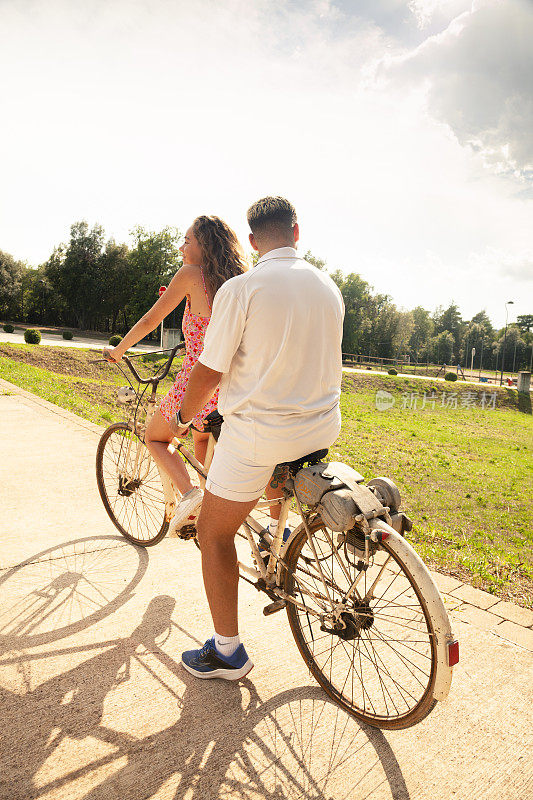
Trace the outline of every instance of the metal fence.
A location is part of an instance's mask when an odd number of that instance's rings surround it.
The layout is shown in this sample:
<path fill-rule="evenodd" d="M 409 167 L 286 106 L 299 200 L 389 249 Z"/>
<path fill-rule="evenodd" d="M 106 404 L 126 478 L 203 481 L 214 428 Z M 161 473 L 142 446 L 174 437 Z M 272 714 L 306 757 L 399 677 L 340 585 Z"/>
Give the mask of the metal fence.
<path fill-rule="evenodd" d="M 361 354 L 342 353 L 342 361 L 344 367 L 362 370 L 373 370 L 386 373 L 391 369 L 395 369 L 399 374 L 408 375 L 418 375 L 430 377 L 443 377 L 448 372 L 453 372 L 464 380 L 485 383 L 500 384 L 501 381 L 504 385 L 516 386 L 518 374 L 505 371 L 502 376 L 499 368 L 490 370 L 478 368 L 472 369 L 458 365 L 438 364 L 416 361 L 409 357 L 387 358 Z"/>

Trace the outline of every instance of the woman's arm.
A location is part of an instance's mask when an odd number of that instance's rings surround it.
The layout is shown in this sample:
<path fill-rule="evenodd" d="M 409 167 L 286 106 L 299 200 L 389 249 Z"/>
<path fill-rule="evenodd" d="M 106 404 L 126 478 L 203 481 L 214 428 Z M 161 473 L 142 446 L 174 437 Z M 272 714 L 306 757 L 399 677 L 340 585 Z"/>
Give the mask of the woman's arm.
<path fill-rule="evenodd" d="M 171 281 L 167 289 L 157 301 L 130 330 L 115 348 L 104 348 L 104 355 L 108 360 L 117 361 L 121 359 L 125 352 L 157 327 L 165 317 L 173 311 L 190 291 L 191 280 L 195 274 L 195 267 L 187 265 L 180 268 Z"/>

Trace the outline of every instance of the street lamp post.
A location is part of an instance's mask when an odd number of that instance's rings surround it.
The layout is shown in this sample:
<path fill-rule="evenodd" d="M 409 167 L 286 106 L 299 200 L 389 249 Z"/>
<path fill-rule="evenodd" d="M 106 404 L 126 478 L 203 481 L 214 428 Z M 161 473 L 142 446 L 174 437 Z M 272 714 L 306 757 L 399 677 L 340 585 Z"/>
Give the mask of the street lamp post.
<path fill-rule="evenodd" d="M 503 378 L 504 364 L 505 354 L 506 336 L 508 320 L 508 304 L 514 304 L 514 301 L 507 301 L 505 304 L 506 315 L 506 319 L 504 335 L 504 340 L 502 350 L 501 376 L 500 379 L 500 387 L 503 383 Z"/>

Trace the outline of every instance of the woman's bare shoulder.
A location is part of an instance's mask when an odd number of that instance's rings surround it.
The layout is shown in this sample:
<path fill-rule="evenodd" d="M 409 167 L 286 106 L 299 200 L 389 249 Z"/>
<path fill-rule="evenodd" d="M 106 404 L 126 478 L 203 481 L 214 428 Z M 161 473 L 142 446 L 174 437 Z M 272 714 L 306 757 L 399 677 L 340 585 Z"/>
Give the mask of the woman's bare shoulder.
<path fill-rule="evenodd" d="M 201 269 L 199 266 L 189 265 L 182 265 L 175 274 L 172 280 L 180 283 L 190 285 L 195 284 L 199 281 L 201 281 Z"/>

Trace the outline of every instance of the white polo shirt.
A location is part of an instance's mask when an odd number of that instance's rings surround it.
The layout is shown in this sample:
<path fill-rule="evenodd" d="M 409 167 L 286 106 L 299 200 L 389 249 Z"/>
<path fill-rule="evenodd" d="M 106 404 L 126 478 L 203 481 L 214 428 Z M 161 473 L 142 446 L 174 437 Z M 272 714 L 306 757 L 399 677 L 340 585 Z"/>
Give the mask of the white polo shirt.
<path fill-rule="evenodd" d="M 229 280 L 217 291 L 200 361 L 203 365 L 222 373 L 218 407 L 225 420 L 222 435 L 226 446 L 230 444 L 248 459 L 262 464 L 293 460 L 322 447 L 329 447 L 338 436 L 341 423 L 339 405 L 342 370 L 341 349 L 344 309 L 341 293 L 330 277 L 297 256 L 295 248 L 284 247 L 267 252 L 252 270 Z"/>

